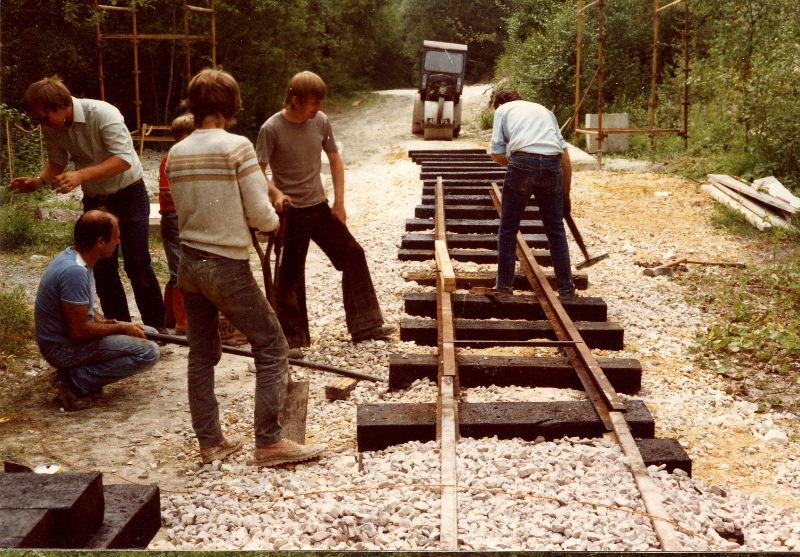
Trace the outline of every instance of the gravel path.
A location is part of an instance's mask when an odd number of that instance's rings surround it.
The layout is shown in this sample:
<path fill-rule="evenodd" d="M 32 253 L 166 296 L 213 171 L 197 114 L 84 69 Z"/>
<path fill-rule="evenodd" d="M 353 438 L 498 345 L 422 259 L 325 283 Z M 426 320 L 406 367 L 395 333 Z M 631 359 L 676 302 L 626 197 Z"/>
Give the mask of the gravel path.
<path fill-rule="evenodd" d="M 328 549 L 435 550 L 439 536 L 438 453 L 435 443 L 410 443 L 360 457 L 355 449 L 355 405 L 364 402 L 434 402 L 436 386 L 423 379 L 404 391 L 388 393 L 385 387 L 361 382 L 347 401 L 325 402 L 324 385 L 331 377 L 293 369 L 294 377 L 312 380 L 308 427 L 308 442 L 328 442 L 331 450 L 318 462 L 276 469 L 251 467 L 252 440 L 236 458 L 200 467 L 189 419 L 184 382 L 186 349 L 166 346 L 164 359 L 144 378 L 134 378 L 111 390 L 108 405 L 76 418 L 71 416 L 50 422 L 66 460 L 140 482 L 160 483 L 164 526 L 150 549 Z M 640 395 L 655 416 L 658 437 L 678 437 L 694 460 L 695 479 L 650 468 L 664 492 L 666 507 L 688 550 L 800 550 L 800 453 L 796 416 L 756 412 L 755 406 L 726 394 L 724 381 L 695 368 L 686 350 L 711 317 L 687 301 L 681 288 L 666 277 L 646 278 L 637 263 L 681 254 L 752 261 L 760 257 L 757 247 L 713 229 L 706 218 L 712 203 L 679 177 L 599 171 L 576 175 L 573 207 L 590 251 L 609 251 L 610 259 L 589 269 L 590 295 L 601 295 L 609 305 L 609 317 L 625 325 L 626 352 L 610 354 L 640 358 L 645 371 Z M 463 439 L 458 446 L 459 543 L 463 550 L 656 550 L 656 537 L 617 446 L 605 440 L 566 439 L 536 443 L 517 440 Z M 399 262 L 396 257 L 405 219 L 411 217 L 420 195 L 419 168 L 406 158 L 408 148 L 485 147 L 482 142 L 424 143 L 408 134 L 411 91 L 391 91 L 367 107 L 331 116 L 347 166 L 348 225 L 365 250 L 386 319 L 395 324 L 402 316 L 403 293 L 422 289 L 401 279 L 401 272 L 431 268 L 431 263 Z M 396 341 L 351 345 L 344 323 L 339 276 L 316 247 L 311 246 L 307 275 L 312 342 L 306 358 L 387 377 L 390 352 L 432 353 L 433 349 Z M 227 431 L 251 435 L 253 377 L 243 360 L 225 355 L 216 372 L 221 413 Z M 490 387 L 463 391 L 464 401 L 581 399 L 582 392 Z M 474 114 L 486 87 L 468 88 L 469 114 Z M 12 442 L 35 446 L 35 431 L 19 431 Z M 85 429 L 86 416 L 109 421 L 96 426 L 93 433 Z M 491 270 L 492 266 L 458 263 L 457 270 Z M 740 533 L 744 536 L 743 546 L 728 540 Z M 486 135 L 466 129 L 468 137 L 479 139 Z M 120 415 L 121 399 L 133 408 Z M 9 442 L 0 440 L 0 451 L 8 452 Z M 582 259 L 573 244 L 573 262 Z"/>

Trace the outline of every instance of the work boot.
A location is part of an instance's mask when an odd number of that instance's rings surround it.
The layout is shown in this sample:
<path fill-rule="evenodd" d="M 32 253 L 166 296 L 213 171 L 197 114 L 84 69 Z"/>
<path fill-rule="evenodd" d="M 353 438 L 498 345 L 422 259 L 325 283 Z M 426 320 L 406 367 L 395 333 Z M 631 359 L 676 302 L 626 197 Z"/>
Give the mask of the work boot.
<path fill-rule="evenodd" d="M 223 442 L 218 445 L 200 449 L 200 456 L 203 464 L 209 464 L 216 460 L 222 460 L 241 449 L 244 443 L 244 439 L 237 437 L 232 438 L 223 438 Z"/>
<path fill-rule="evenodd" d="M 58 369 L 56 373 L 56 382 L 59 392 L 57 399 L 58 404 L 67 412 L 79 411 L 91 407 L 91 398 L 83 394 L 73 383 L 68 369 Z"/>
<path fill-rule="evenodd" d="M 287 357 L 291 359 L 302 359 L 304 355 L 303 351 L 301 347 L 292 347 L 294 348 L 289 348 L 288 352 Z"/>
<path fill-rule="evenodd" d="M 282 439 L 274 444 L 255 448 L 254 459 L 254 465 L 261 467 L 267 467 L 306 461 L 318 457 L 327 448 L 327 444 L 322 444 L 302 445 L 288 439 Z"/>
<path fill-rule="evenodd" d="M 573 301 L 581 297 L 577 294 L 576 290 L 573 289 L 571 293 L 563 294 L 559 293 L 558 295 L 559 299 L 563 302 L 566 301 Z"/>
<path fill-rule="evenodd" d="M 369 340 L 382 340 L 386 341 L 391 340 L 391 336 L 396 332 L 396 328 L 386 325 L 374 327 L 352 333 L 351 337 L 353 345 Z"/>

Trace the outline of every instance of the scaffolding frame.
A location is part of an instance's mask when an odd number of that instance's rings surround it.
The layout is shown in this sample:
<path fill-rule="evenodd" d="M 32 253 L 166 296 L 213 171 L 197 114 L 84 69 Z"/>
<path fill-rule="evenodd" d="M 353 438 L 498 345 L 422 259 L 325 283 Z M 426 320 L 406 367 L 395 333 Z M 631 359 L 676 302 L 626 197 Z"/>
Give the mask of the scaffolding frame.
<path fill-rule="evenodd" d="M 597 135 L 597 163 L 602 166 L 603 142 L 611 134 L 650 135 L 651 148 L 654 148 L 656 136 L 673 135 L 683 137 L 684 149 L 688 148 L 689 74 L 689 47 L 690 11 L 689 0 L 674 0 L 662 6 L 659 0 L 653 0 L 653 36 L 651 78 L 651 93 L 648 105 L 650 128 L 617 128 L 603 129 L 605 46 L 605 0 L 594 0 L 586 5 L 584 0 L 580 0 L 577 17 L 575 92 L 575 106 L 572 118 L 575 134 Z M 658 104 L 658 53 L 660 25 L 660 12 L 681 3 L 684 5 L 684 23 L 682 32 L 683 46 L 683 70 L 684 74 L 683 99 L 683 129 L 665 128 L 656 128 Z M 596 77 L 597 83 L 597 112 L 598 116 L 596 128 L 580 127 L 579 118 L 579 110 L 587 95 L 581 96 L 581 60 L 583 37 L 583 24 L 584 12 L 595 5 L 598 11 L 598 57 Z"/>
<path fill-rule="evenodd" d="M 142 122 L 141 109 L 139 55 L 139 42 L 143 40 L 154 40 L 181 41 L 184 47 L 185 57 L 185 74 L 187 81 L 192 74 L 191 59 L 191 43 L 198 41 L 210 41 L 212 66 L 216 66 L 216 0 L 208 0 L 208 7 L 190 5 L 187 0 L 182 0 L 183 22 L 183 33 L 139 33 L 137 23 L 137 11 L 135 1 L 131 0 L 130 5 L 122 6 L 100 4 L 98 0 L 94 0 L 95 12 L 98 70 L 101 100 L 106 100 L 105 81 L 105 71 L 103 61 L 103 46 L 105 41 L 119 40 L 131 41 L 132 45 L 136 125 L 136 129 L 131 132 L 133 139 L 139 141 L 139 153 L 142 154 L 145 141 L 169 142 L 173 140 L 171 135 L 154 135 L 154 131 L 169 131 L 169 124 L 147 124 Z M 128 12 L 131 16 L 131 33 L 102 33 L 100 12 Z M 210 15 L 210 32 L 206 34 L 189 34 L 189 16 L 191 12 Z"/>

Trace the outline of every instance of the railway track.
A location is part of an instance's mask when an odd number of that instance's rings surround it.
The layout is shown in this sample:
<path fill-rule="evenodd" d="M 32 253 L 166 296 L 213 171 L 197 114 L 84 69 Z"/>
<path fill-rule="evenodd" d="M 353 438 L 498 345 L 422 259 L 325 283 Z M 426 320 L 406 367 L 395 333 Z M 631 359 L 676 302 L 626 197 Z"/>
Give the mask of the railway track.
<path fill-rule="evenodd" d="M 553 440 L 565 436 L 596 437 L 607 436 L 619 443 L 662 548 L 674 552 L 682 549 L 662 502 L 661 495 L 645 468 L 654 464 L 691 473 L 691 460 L 675 439 L 656 439 L 653 417 L 641 400 L 623 400 L 618 393 L 635 394 L 641 386 L 641 363 L 629 358 L 595 358 L 590 349 L 622 350 L 624 337 L 623 327 L 607 319 L 607 305 L 601 297 L 582 297 L 562 303 L 552 289 L 553 275 L 542 268 L 551 262 L 537 207 L 528 207 L 517 238 L 517 255 L 522 271 L 515 276 L 515 289 L 524 294 L 487 296 L 470 290 L 494 285 L 494 273 L 455 273 L 453 260 L 494 264 L 504 170 L 479 149 L 443 151 L 410 151 L 411 159 L 421 165 L 422 196 L 413 218 L 408 220 L 398 256 L 400 260 L 435 260 L 435 271 L 412 273 L 404 278 L 435 289 L 406 294 L 405 311 L 412 317 L 401 322 L 400 339 L 437 347 L 436 355 L 393 354 L 390 359 L 390 388 L 400 389 L 426 376 L 438 385 L 437 404 L 362 404 L 357 406 L 357 439 L 359 451 L 379 450 L 401 442 L 438 440 L 441 458 L 441 550 L 458 550 L 458 476 L 456 452 L 459 437 L 487 437 Z M 582 389 L 588 401 L 459 403 L 460 388 L 491 385 Z M 462 349 L 500 346 L 548 347 L 553 354 L 547 356 L 483 355 Z M 575 274 L 576 287 L 588 288 L 587 273 Z"/>

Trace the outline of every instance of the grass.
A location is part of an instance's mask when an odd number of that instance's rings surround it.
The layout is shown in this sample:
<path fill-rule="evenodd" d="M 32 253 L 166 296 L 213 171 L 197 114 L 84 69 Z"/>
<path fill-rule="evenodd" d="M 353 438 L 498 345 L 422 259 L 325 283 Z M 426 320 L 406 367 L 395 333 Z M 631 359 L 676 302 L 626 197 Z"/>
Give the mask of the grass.
<path fill-rule="evenodd" d="M 25 293 L 22 287 L 18 287 L 12 290 L 0 290 L 0 350 L 4 356 L 19 357 L 29 356 L 32 352 L 33 345 L 32 341 L 34 320 L 32 311 L 26 299 Z"/>
<path fill-rule="evenodd" d="M 38 220 L 35 216 L 36 207 L 62 208 L 80 211 L 81 207 L 78 203 L 49 192 L 40 191 L 35 193 L 10 195 L 4 189 L 0 199 L 0 250 L 15 253 L 25 253 L 54 254 L 72 243 L 73 221 Z"/>
<path fill-rule="evenodd" d="M 736 392 L 744 398 L 758 402 L 762 410 L 773 409 L 800 412 L 800 254 L 795 236 L 779 232 L 759 232 L 733 211 L 718 207 L 712 222 L 734 233 L 762 240 L 774 252 L 773 263 L 766 263 L 744 269 L 720 270 L 711 276 L 699 269 L 690 271 L 680 280 L 686 284 L 690 300 L 716 317 L 708 329 L 696 339 L 692 352 L 699 365 L 734 382 Z"/>

